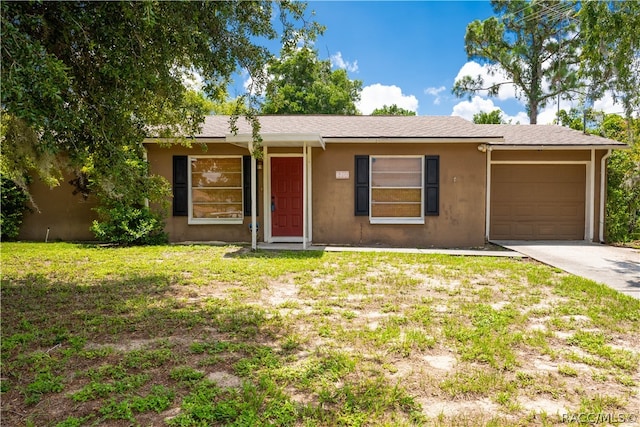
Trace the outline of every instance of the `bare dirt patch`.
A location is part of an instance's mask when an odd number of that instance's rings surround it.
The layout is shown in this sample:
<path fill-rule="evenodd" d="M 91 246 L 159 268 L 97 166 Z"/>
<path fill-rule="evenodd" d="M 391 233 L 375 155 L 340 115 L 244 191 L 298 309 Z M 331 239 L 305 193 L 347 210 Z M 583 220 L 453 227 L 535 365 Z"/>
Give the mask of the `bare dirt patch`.
<path fill-rule="evenodd" d="M 212 372 L 207 375 L 207 379 L 211 380 L 217 384 L 221 387 L 226 388 L 237 388 L 241 387 L 242 383 L 241 378 L 223 371 L 218 371 L 216 372 Z"/>
<path fill-rule="evenodd" d="M 456 364 L 456 358 L 452 355 L 426 355 L 422 357 L 431 367 L 437 369 L 449 372 L 452 371 Z"/>

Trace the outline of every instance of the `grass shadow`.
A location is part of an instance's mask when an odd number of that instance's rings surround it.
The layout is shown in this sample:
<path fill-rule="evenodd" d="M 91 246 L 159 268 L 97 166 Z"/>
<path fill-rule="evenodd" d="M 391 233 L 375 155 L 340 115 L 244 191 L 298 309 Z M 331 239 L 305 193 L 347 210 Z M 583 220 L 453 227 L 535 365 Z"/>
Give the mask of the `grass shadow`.
<path fill-rule="evenodd" d="M 247 247 L 241 247 L 236 250 L 225 253 L 223 257 L 226 258 L 243 258 L 268 259 L 272 258 L 277 259 L 289 259 L 293 260 L 302 259 L 319 259 L 323 257 L 325 253 L 324 251 L 316 250 L 291 250 L 267 249 L 269 250 L 259 249 L 254 251 Z"/>
<path fill-rule="evenodd" d="M 260 307 L 213 298 L 191 299 L 176 295 L 172 276 L 160 273 L 129 278 L 104 279 L 88 284 L 60 281 L 39 273 L 30 273 L 18 279 L 3 279 L 1 292 L 2 326 L 2 407 L 0 420 L 3 425 L 51 425 L 76 418 L 93 425 L 118 420 L 151 425 L 165 424 L 162 410 L 180 405 L 181 399 L 190 394 L 193 384 L 178 377 L 184 366 L 193 366 L 204 376 L 215 373 L 238 378 L 237 382 L 254 383 L 253 376 L 266 364 L 279 363 L 277 338 L 282 325 L 279 319 L 272 319 Z M 237 399 L 236 393 L 232 392 L 219 398 Z M 157 404 L 159 389 L 165 403 Z M 140 400 L 149 395 L 150 403 Z M 261 390 L 268 395 L 277 391 Z"/>

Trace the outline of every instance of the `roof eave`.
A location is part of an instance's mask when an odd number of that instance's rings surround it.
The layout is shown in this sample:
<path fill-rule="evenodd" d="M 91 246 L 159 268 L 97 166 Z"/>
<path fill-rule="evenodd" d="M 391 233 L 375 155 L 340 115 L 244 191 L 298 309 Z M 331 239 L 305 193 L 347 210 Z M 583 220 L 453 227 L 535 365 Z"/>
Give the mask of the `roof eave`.
<path fill-rule="evenodd" d="M 351 137 L 337 136 L 327 136 L 323 139 L 328 143 L 366 143 L 373 144 L 396 143 L 489 143 L 493 142 L 496 143 L 503 142 L 505 138 L 496 136 L 486 137 L 453 136 L 441 137 L 404 137 L 392 136 L 361 137 L 355 136 Z"/>
<path fill-rule="evenodd" d="M 314 133 L 264 133 L 260 135 L 261 139 L 261 144 L 266 147 L 304 147 L 302 146 L 315 147 L 325 149 L 325 142 L 321 135 Z M 253 134 L 229 134 L 225 136 L 225 141 L 232 144 L 250 147 L 253 142 Z"/>
<path fill-rule="evenodd" d="M 196 143 L 224 143 L 226 142 L 224 137 L 206 137 L 194 136 L 196 137 L 174 138 L 167 138 L 147 137 L 143 139 L 143 144 L 178 144 L 183 145 L 183 142 Z"/>
<path fill-rule="evenodd" d="M 610 149 L 629 149 L 630 147 L 625 144 L 605 144 L 601 145 L 591 144 L 537 144 L 489 144 L 491 150 L 533 150 L 531 149 L 540 150 L 569 150 L 592 149 L 601 149 L 605 150 Z"/>

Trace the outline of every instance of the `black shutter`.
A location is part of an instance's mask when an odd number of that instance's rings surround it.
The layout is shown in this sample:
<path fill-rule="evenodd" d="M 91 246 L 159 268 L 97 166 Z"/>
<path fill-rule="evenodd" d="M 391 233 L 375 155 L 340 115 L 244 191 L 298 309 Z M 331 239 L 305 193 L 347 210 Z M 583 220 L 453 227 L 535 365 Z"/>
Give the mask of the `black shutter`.
<path fill-rule="evenodd" d="M 425 156 L 425 186 L 424 190 L 425 194 L 425 215 L 430 216 L 435 216 L 439 215 L 439 156 Z"/>
<path fill-rule="evenodd" d="M 369 155 L 356 155 L 355 158 L 355 216 L 369 216 Z"/>
<path fill-rule="evenodd" d="M 173 216 L 188 216 L 188 156 L 173 156 Z"/>
<path fill-rule="evenodd" d="M 246 154 L 243 158 L 243 181 L 244 203 L 244 216 L 250 216 L 251 214 L 252 197 L 251 190 L 251 156 Z M 258 182 L 258 172 L 256 169 L 256 187 Z M 259 213 L 259 209 L 256 203 L 256 215 L 260 214 Z"/>

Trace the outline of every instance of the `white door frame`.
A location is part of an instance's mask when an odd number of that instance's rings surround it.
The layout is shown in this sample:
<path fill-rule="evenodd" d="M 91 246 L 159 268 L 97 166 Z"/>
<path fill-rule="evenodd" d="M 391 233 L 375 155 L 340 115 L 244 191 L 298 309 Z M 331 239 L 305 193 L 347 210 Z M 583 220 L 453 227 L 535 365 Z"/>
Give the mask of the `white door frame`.
<path fill-rule="evenodd" d="M 283 242 L 292 243 L 302 243 L 305 249 L 312 240 L 312 216 L 311 212 L 312 204 L 311 165 L 311 159 L 312 147 L 307 147 L 305 142 L 303 148 L 303 153 L 274 153 L 270 154 L 267 147 L 263 147 L 265 160 L 263 171 L 263 179 L 265 184 L 264 191 L 264 203 L 265 220 L 264 237 L 265 243 L 279 243 Z M 272 229 L 271 192 L 271 159 L 275 157 L 301 157 L 303 160 L 303 236 L 272 236 Z"/>

